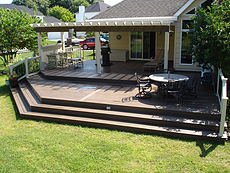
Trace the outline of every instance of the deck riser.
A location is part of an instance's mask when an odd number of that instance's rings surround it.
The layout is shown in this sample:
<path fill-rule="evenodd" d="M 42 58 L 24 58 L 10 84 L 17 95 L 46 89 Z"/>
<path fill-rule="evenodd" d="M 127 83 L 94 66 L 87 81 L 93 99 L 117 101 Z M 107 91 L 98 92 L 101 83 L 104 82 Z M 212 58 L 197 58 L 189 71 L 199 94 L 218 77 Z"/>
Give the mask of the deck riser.
<path fill-rule="evenodd" d="M 113 79 L 114 80 L 108 79 L 103 79 L 93 78 L 89 78 L 73 77 L 66 77 L 58 76 L 54 76 L 44 75 L 41 71 L 42 76 L 46 79 L 51 80 L 61 81 L 59 80 L 66 81 L 76 82 L 78 83 L 82 82 L 99 83 L 120 84 L 132 85 L 136 85 L 136 81 L 121 80 L 117 80 Z"/>
<path fill-rule="evenodd" d="M 90 108 L 95 109 L 106 110 L 106 109 L 108 106 L 112 109 L 110 110 L 118 111 L 127 112 L 144 114 L 161 115 L 175 116 L 179 117 L 188 118 L 199 119 L 201 118 L 215 121 L 219 121 L 220 117 L 219 115 L 207 114 L 203 114 L 188 112 L 177 111 L 158 109 L 154 109 L 135 107 L 123 106 L 107 104 L 93 103 L 76 101 L 62 100 L 45 98 L 41 98 L 41 102 L 45 104 L 51 104 L 67 106 L 73 106 L 85 108 Z"/>
<path fill-rule="evenodd" d="M 98 113 L 87 112 L 79 111 L 75 111 L 58 109 L 48 108 L 32 106 L 31 109 L 32 111 L 39 112 L 47 113 L 60 114 L 66 115 L 77 116 L 83 117 L 100 119 L 105 120 L 121 121 L 122 122 L 136 123 L 150 125 L 170 126 L 171 127 L 181 128 L 201 130 L 208 130 L 218 132 L 218 128 L 219 129 L 217 126 L 213 126 L 196 124 L 191 124 L 180 122 L 175 122 L 168 120 L 160 120 L 150 119 L 146 119 L 139 117 L 127 117 L 116 115 L 104 114 L 100 112 Z"/>
<path fill-rule="evenodd" d="M 171 132 L 165 132 L 154 130 L 143 129 L 128 127 L 103 124 L 87 122 L 77 121 L 60 119 L 43 117 L 37 117 L 33 115 L 32 116 L 21 114 L 22 118 L 26 118 L 35 120 L 39 120 L 50 122 L 54 122 L 64 124 L 69 124 L 80 125 L 86 127 L 102 128 L 106 129 L 122 131 L 134 133 L 147 134 L 151 135 L 155 135 L 166 136 L 175 138 L 195 140 L 202 140 L 216 142 L 223 143 L 226 141 L 220 138 L 215 138 L 200 136 L 195 136 L 187 134 L 182 134 Z"/>

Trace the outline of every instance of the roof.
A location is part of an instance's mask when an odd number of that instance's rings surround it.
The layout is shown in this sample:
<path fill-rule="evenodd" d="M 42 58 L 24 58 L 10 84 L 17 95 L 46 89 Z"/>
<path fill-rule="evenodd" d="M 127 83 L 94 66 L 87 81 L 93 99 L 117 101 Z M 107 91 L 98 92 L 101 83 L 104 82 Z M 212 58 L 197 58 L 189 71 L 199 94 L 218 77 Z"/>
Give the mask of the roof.
<path fill-rule="evenodd" d="M 8 4 L 0 4 L 0 8 L 7 9 L 7 8 L 10 9 L 16 8 L 18 11 L 21 10 L 25 13 L 27 13 L 31 15 L 31 16 L 34 15 L 34 12 L 36 16 L 44 16 L 44 15 L 35 11 L 34 11 L 31 9 L 27 7 L 22 5 Z"/>
<path fill-rule="evenodd" d="M 189 0 L 123 0 L 123 1 L 109 8 L 108 10 L 104 11 L 93 17 L 90 19 L 102 19 L 121 18 L 130 18 L 151 17 L 163 17 L 174 16 L 174 14 L 184 6 Z"/>
<path fill-rule="evenodd" d="M 43 17 L 43 21 L 45 21 L 47 23 L 59 23 L 64 22 L 54 17 Z"/>
<path fill-rule="evenodd" d="M 102 12 L 106 10 L 110 7 L 109 5 L 103 2 L 95 2 L 97 3 L 93 4 L 92 5 L 85 8 L 85 13 L 96 12 Z M 79 13 L 79 12 L 80 11 L 76 12 Z"/>

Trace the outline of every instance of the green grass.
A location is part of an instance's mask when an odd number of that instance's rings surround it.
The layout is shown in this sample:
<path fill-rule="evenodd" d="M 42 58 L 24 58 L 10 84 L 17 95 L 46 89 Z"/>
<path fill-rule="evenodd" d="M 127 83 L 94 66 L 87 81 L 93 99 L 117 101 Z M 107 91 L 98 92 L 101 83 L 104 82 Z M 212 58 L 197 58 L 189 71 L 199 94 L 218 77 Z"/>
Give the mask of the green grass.
<path fill-rule="evenodd" d="M 56 41 L 46 40 L 46 44 L 51 45 L 52 44 L 56 44 L 58 42 Z"/>
<path fill-rule="evenodd" d="M 0 172 L 87 172 L 141 172 L 230 172 L 230 143 L 223 145 L 213 143 L 198 141 L 189 141 L 169 138 L 151 135 L 137 134 L 101 129 L 90 128 L 78 126 L 51 123 L 22 119 L 18 116 L 14 102 L 10 93 L 9 87 L 4 84 L 5 76 L 0 76 L 0 127 L 1 131 L 0 140 Z"/>
<path fill-rule="evenodd" d="M 84 60 L 91 60 L 96 59 L 96 55 L 96 51 L 94 51 L 94 54 L 93 53 L 93 50 L 86 50 L 88 51 L 82 50 L 81 53 L 82 55 L 80 56 L 84 57 Z M 74 57 L 79 57 L 80 55 L 79 51 L 74 51 Z M 95 56 L 92 55 L 94 55 L 95 54 Z"/>

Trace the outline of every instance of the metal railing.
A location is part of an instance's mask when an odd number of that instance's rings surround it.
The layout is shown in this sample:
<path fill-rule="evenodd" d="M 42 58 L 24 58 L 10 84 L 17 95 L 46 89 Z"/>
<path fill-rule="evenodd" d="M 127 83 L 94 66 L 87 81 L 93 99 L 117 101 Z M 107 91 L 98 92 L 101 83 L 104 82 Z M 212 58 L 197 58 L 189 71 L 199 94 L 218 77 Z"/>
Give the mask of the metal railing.
<path fill-rule="evenodd" d="M 226 115 L 227 103 L 228 98 L 227 95 L 227 82 L 228 78 L 225 78 L 221 70 L 219 68 L 218 72 L 217 81 L 217 90 L 216 95 L 217 95 L 220 106 L 221 119 L 220 121 L 219 132 L 218 136 L 223 136 L 224 131 L 224 127 Z"/>
<path fill-rule="evenodd" d="M 19 78 L 18 77 L 18 81 L 22 80 L 24 78 L 28 78 L 28 77 L 39 73 L 40 69 L 37 69 L 37 71 L 32 73 L 29 73 L 29 69 L 28 65 L 29 61 L 38 59 L 40 63 L 40 58 L 41 58 L 39 55 L 38 57 L 34 57 L 28 58 L 26 57 L 25 59 L 18 63 L 14 65 L 10 65 L 10 73 L 13 74 L 13 69 L 24 63 L 25 65 L 25 74 Z M 39 66 L 40 68 L 40 65 Z"/>

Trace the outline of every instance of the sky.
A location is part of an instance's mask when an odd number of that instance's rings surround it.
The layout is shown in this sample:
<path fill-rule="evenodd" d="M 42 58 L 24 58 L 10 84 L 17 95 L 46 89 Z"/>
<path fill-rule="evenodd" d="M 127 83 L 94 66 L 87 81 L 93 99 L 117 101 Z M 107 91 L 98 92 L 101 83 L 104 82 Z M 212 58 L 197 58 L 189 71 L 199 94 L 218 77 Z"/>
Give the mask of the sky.
<path fill-rule="evenodd" d="M 123 0 L 104 0 L 105 3 L 111 6 L 112 6 L 122 1 Z M 12 0 L 0 0 L 0 4 L 11 4 Z"/>

